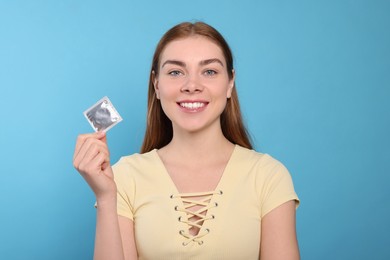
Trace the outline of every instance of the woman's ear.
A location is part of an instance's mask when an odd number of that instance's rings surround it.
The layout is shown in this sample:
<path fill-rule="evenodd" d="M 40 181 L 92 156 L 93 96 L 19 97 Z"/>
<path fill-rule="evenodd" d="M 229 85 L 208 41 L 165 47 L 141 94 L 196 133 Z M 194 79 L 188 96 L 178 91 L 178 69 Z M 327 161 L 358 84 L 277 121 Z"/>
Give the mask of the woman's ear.
<path fill-rule="evenodd" d="M 152 72 L 152 80 L 154 88 L 156 94 L 156 98 L 159 99 L 159 94 L 158 81 L 157 76 L 154 70 Z"/>
<path fill-rule="evenodd" d="M 236 70 L 232 69 L 232 77 L 229 81 L 229 84 L 227 92 L 227 97 L 228 99 L 232 97 L 231 96 L 235 83 L 235 71 Z"/>

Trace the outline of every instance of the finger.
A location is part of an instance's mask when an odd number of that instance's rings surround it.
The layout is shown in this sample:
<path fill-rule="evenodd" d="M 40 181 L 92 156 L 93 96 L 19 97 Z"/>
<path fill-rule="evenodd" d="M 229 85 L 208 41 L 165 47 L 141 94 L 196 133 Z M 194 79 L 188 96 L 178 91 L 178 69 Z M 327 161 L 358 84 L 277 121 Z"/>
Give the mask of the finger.
<path fill-rule="evenodd" d="M 84 144 L 86 140 L 90 137 L 94 135 L 94 133 L 89 133 L 87 134 L 80 134 L 77 138 L 75 148 L 74 155 L 73 159 L 75 160 L 75 159 L 79 153 L 81 148 Z"/>
<path fill-rule="evenodd" d="M 106 132 L 102 131 L 97 132 L 98 135 L 97 138 L 102 141 L 106 142 Z"/>
<path fill-rule="evenodd" d="M 107 144 L 107 136 L 106 132 L 101 131 L 97 132 L 101 134 L 100 135 L 98 138 L 99 140 L 106 144 Z"/>
<path fill-rule="evenodd" d="M 102 138 L 99 139 L 106 144 L 107 144 L 107 137 L 105 133 L 103 131 L 104 135 L 103 134 Z"/>
<path fill-rule="evenodd" d="M 100 165 L 102 171 L 105 171 L 110 165 L 110 160 L 108 154 L 107 154 L 104 152 L 99 152 L 99 154 L 97 154 L 95 158 L 96 162 Z"/>
<path fill-rule="evenodd" d="M 110 165 L 110 158 L 108 154 L 104 159 L 104 160 L 101 166 L 102 170 L 105 171 Z"/>
<path fill-rule="evenodd" d="M 75 158 L 79 152 L 81 148 L 85 142 L 88 138 L 94 138 L 99 139 L 103 137 L 101 136 L 105 136 L 105 134 L 101 132 L 95 132 L 97 133 L 93 133 L 83 134 L 79 135 L 77 139 L 75 148 L 74 157 Z"/>
<path fill-rule="evenodd" d="M 74 166 L 78 169 L 84 171 L 86 170 L 82 166 L 88 165 L 90 161 L 94 160 L 94 157 L 99 153 L 103 153 L 108 157 L 109 157 L 109 153 L 108 148 L 102 141 L 92 138 L 88 138 L 84 143 L 84 144 L 81 148 L 74 161 Z"/>
<path fill-rule="evenodd" d="M 85 141 L 89 138 L 93 138 L 100 139 L 104 136 L 105 136 L 105 133 L 101 132 L 97 132 L 95 133 L 82 134 L 77 137 L 77 139 L 75 149 L 75 154 L 76 156 L 80 149 L 83 145 Z"/>
<path fill-rule="evenodd" d="M 105 145 L 101 144 L 103 143 L 99 143 L 93 142 L 95 143 L 92 143 L 87 151 L 84 156 L 83 161 L 88 162 L 92 161 L 96 161 L 96 158 L 94 158 L 98 155 L 104 155 L 106 159 L 104 160 L 108 160 L 109 155 Z M 102 161 L 101 163 L 103 163 Z"/>
<path fill-rule="evenodd" d="M 75 152 L 75 153 L 73 162 L 76 169 L 79 169 L 80 164 L 84 161 L 84 165 L 85 163 L 84 158 L 87 152 L 90 147 L 92 140 L 91 142 L 91 138 L 85 136 L 81 136 L 79 140 L 78 139 L 78 144 L 81 143 L 80 148 L 79 146 Z"/>
<path fill-rule="evenodd" d="M 87 162 L 86 164 L 81 166 L 83 169 L 83 171 L 84 175 L 91 176 L 93 176 L 101 174 L 103 171 L 103 165 L 107 160 L 107 154 L 104 153 L 99 151 L 93 158 L 92 160 Z"/>

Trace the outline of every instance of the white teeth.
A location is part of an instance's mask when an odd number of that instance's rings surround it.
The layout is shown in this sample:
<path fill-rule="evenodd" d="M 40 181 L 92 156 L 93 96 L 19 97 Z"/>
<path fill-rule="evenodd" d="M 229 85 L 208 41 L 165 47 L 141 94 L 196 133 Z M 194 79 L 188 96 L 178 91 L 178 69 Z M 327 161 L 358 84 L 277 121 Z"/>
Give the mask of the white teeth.
<path fill-rule="evenodd" d="M 200 102 L 195 102 L 193 103 L 180 103 L 180 107 L 181 106 L 185 108 L 193 109 L 197 109 L 203 107 L 204 107 L 205 104 Z"/>

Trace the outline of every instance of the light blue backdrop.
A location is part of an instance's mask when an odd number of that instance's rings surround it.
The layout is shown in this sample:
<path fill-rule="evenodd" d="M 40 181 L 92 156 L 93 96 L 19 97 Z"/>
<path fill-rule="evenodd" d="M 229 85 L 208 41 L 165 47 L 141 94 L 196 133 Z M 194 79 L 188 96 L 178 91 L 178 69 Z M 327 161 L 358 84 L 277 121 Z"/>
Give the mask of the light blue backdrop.
<path fill-rule="evenodd" d="M 181 21 L 198 20 L 208 22 L 220 30 L 230 43 L 236 59 L 237 85 L 244 115 L 258 150 L 269 153 L 280 160 L 290 169 L 301 203 L 298 213 L 297 227 L 302 259 L 390 259 L 390 188 L 389 162 L 390 158 L 390 1 L 339 0 L 329 1 L 242 1 L 98 1 L 94 0 L 30 1 L 0 0 L 0 88 L 2 115 L 0 141 L 0 259 L 92 259 L 95 222 L 94 196 L 85 183 L 72 167 L 72 157 L 76 135 L 92 130 L 81 113 L 104 95 L 109 96 L 125 120 L 108 132 L 113 162 L 123 155 L 139 151 L 143 136 L 145 119 L 147 78 L 152 54 L 157 41 L 168 28 Z"/>

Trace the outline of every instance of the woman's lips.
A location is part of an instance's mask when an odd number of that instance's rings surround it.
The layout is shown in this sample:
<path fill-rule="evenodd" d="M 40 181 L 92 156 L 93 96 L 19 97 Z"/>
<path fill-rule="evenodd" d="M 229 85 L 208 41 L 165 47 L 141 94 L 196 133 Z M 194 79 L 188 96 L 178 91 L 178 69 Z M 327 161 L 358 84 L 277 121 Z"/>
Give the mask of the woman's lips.
<path fill-rule="evenodd" d="M 207 105 L 208 105 L 208 102 L 202 101 L 184 101 L 180 102 L 177 102 L 178 106 L 179 105 L 182 110 L 190 112 L 198 112 L 204 110 Z"/>

